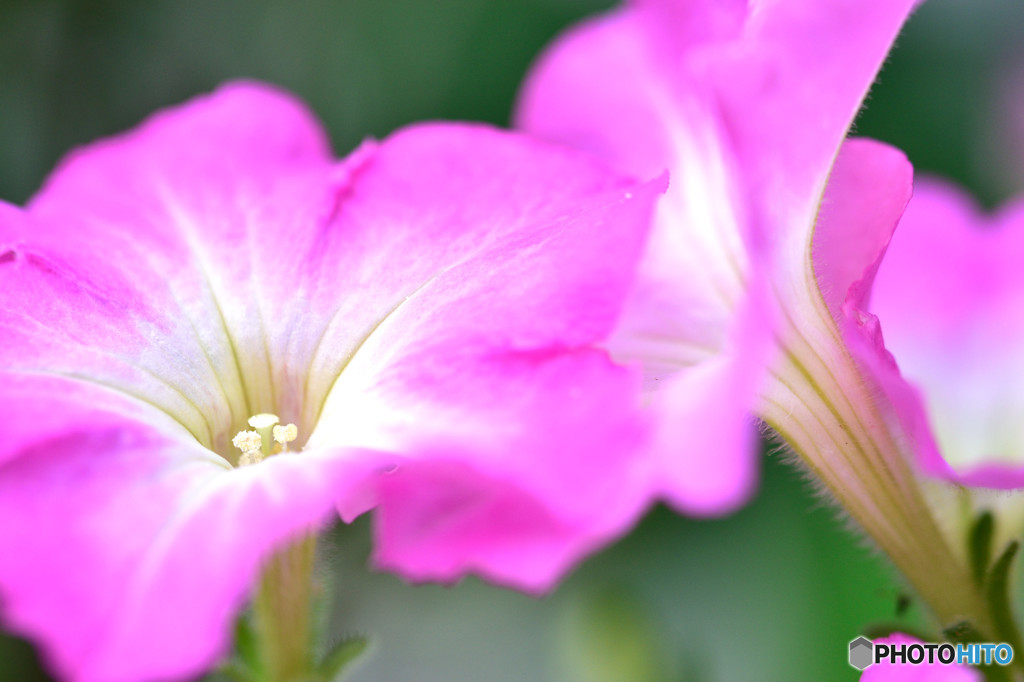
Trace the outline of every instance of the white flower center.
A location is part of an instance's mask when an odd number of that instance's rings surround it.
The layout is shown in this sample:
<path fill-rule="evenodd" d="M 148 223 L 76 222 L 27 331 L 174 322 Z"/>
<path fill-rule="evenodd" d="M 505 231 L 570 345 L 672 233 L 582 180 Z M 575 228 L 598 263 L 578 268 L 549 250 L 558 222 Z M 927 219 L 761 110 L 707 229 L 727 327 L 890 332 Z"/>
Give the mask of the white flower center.
<path fill-rule="evenodd" d="M 248 423 L 254 430 L 242 431 L 235 435 L 232 442 L 235 447 L 243 452 L 238 461 L 238 467 L 253 465 L 272 455 L 288 451 L 288 443 L 297 439 L 298 431 L 295 424 L 280 425 L 280 420 L 275 414 L 261 413 L 249 418 Z"/>

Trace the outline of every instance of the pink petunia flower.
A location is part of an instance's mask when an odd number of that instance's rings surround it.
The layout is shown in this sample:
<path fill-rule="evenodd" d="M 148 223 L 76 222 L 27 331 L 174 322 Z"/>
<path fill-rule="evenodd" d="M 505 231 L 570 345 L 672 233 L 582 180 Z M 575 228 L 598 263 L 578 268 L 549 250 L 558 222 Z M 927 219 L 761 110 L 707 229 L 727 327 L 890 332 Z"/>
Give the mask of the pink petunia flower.
<path fill-rule="evenodd" d="M 910 196 L 912 169 L 899 151 L 869 140 L 843 140 L 900 26 L 916 4 L 911 0 L 635 0 L 566 34 L 542 59 L 525 85 L 518 114 L 518 125 L 538 135 L 595 151 L 625 169 L 647 174 L 668 167 L 671 186 L 656 211 L 654 232 L 626 312 L 609 346 L 615 356 L 644 361 L 656 406 L 665 413 L 659 441 L 672 500 L 683 510 L 727 511 L 747 498 L 755 478 L 755 448 L 745 421 L 754 412 L 794 449 L 808 468 L 906 574 L 945 623 L 969 614 L 985 630 L 985 607 L 965 574 L 961 555 L 933 517 L 908 454 L 928 436 L 926 423 L 899 418 L 918 397 L 900 381 L 891 380 L 891 359 L 881 353 L 877 329 L 862 309 L 877 261 Z"/>
<path fill-rule="evenodd" d="M 963 192 L 947 184 L 929 180 L 915 184 L 914 196 L 888 246 L 874 282 L 870 310 L 878 316 L 885 335 L 885 347 L 894 354 L 904 377 L 920 387 L 936 442 L 926 441 L 920 455 L 926 472 L 966 484 L 1005 489 L 1024 487 L 1024 440 L 1020 436 L 1020 416 L 1024 410 L 1024 354 L 1020 353 L 1024 332 L 1024 280 L 1021 276 L 1021 260 L 1024 256 L 1024 204 L 1016 201 L 991 217 L 983 215 Z"/>
<path fill-rule="evenodd" d="M 1024 377 L 1024 359 L 1019 351 L 1024 334 L 1024 280 L 1020 275 L 1020 261 L 1024 254 L 1024 204 L 1017 200 L 988 217 L 960 190 L 943 182 L 927 179 L 915 185 L 914 195 L 893 236 L 880 247 L 886 250 L 873 284 L 870 304 L 854 311 L 876 321 L 885 338 L 879 335 L 873 349 L 877 356 L 896 359 L 877 364 L 890 394 L 901 392 L 913 400 L 894 400 L 903 423 L 918 424 L 921 436 L 914 440 L 914 460 L 927 476 L 958 484 L 957 498 L 937 509 L 949 528 L 966 537 L 980 508 L 997 514 L 994 546 L 1002 548 L 1019 536 L 1024 524 L 1024 501 L 1020 496 L 991 492 L 1024 488 L 1024 446 L 1019 423 L 1024 404 L 1020 387 Z"/>
<path fill-rule="evenodd" d="M 586 157 L 482 126 L 434 124 L 408 128 L 336 162 L 319 127 L 302 105 L 265 85 L 235 84 L 151 118 L 129 133 L 75 151 L 24 209 L 0 203 L 0 404 L 6 419 L 0 451 L 0 603 L 6 625 L 37 640 L 60 675 L 83 682 L 173 678 L 196 674 L 224 651 L 230 623 L 269 553 L 329 519 L 335 507 L 345 520 L 378 506 L 376 563 L 415 579 L 453 580 L 470 570 L 521 589 L 544 590 L 581 556 L 628 526 L 649 500 L 650 472 L 636 453 L 648 436 L 636 371 L 615 365 L 594 344 L 608 336 L 630 285 L 658 184 L 627 183 Z"/>
<path fill-rule="evenodd" d="M 617 356 L 643 359 L 671 431 L 664 433 L 673 500 L 688 511 L 725 512 L 746 500 L 756 481 L 756 445 L 749 421 L 778 335 L 768 313 L 773 295 L 802 317 L 818 293 L 806 291 L 803 278 L 815 217 L 833 160 L 864 95 L 911 6 L 911 1 L 786 0 L 753 4 L 732 0 L 639 0 L 570 31 L 542 59 L 525 86 L 518 113 L 518 124 L 530 132 L 596 151 L 626 169 L 646 175 L 668 167 L 672 178 L 667 196 L 659 203 L 652 242 L 646 253 L 643 274 L 611 346 Z M 782 262 L 774 272 L 761 269 L 768 257 Z"/>

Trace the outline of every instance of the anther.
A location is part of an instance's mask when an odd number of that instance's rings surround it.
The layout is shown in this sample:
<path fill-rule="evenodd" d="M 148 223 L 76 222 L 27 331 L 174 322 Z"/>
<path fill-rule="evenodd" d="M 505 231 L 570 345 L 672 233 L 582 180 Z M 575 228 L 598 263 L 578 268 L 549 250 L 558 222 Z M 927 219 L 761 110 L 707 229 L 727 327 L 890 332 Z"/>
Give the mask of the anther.
<path fill-rule="evenodd" d="M 239 466 L 246 466 L 260 462 L 263 458 L 263 454 L 261 450 L 263 440 L 259 433 L 255 431 L 244 431 L 237 433 L 232 440 L 233 445 L 243 451 L 239 459 Z"/>
<path fill-rule="evenodd" d="M 297 437 L 297 427 L 293 424 L 289 424 L 282 426 L 276 424 L 273 428 L 273 439 L 282 446 L 282 451 L 288 452 L 288 443 L 294 441 Z"/>
<path fill-rule="evenodd" d="M 243 431 L 236 434 L 232 440 L 233 445 L 244 452 L 255 449 L 260 450 L 262 438 L 256 431 Z"/>
<path fill-rule="evenodd" d="M 239 432 L 231 441 L 242 453 L 238 460 L 238 466 L 246 466 L 257 463 L 274 454 L 288 451 L 288 443 L 297 439 L 298 431 L 295 424 L 280 425 L 280 420 L 275 414 L 261 413 L 250 418 L 247 423 L 255 430 Z"/>

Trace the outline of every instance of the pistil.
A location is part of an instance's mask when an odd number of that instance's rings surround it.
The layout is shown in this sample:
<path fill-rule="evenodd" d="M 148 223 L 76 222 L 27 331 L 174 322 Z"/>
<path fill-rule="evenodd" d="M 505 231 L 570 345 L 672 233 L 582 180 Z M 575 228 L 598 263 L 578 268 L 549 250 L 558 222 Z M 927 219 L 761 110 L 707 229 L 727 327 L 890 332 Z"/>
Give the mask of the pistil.
<path fill-rule="evenodd" d="M 249 466 L 260 462 L 267 457 L 283 452 L 288 452 L 288 443 L 296 440 L 298 432 L 295 424 L 280 425 L 280 419 L 275 415 L 267 413 L 263 413 L 252 416 L 247 422 L 254 430 L 240 431 L 232 440 L 233 445 L 243 452 L 238 459 L 238 466 Z"/>
<path fill-rule="evenodd" d="M 275 415 L 267 413 L 263 413 L 255 415 L 248 420 L 248 424 L 259 434 L 261 441 L 261 449 L 264 456 L 269 456 L 273 454 L 274 439 L 273 436 L 273 430 L 280 422 L 279 418 Z"/>

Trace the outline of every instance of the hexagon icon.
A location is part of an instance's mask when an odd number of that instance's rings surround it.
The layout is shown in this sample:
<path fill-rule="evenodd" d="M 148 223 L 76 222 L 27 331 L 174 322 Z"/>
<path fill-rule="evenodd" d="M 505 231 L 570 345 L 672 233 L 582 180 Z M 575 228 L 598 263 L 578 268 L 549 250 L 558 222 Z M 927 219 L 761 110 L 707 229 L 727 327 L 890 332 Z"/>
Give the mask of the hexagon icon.
<path fill-rule="evenodd" d="M 850 642 L 849 647 L 849 661 L 850 665 L 857 669 L 862 671 L 871 665 L 873 661 L 873 642 L 862 636 Z"/>

